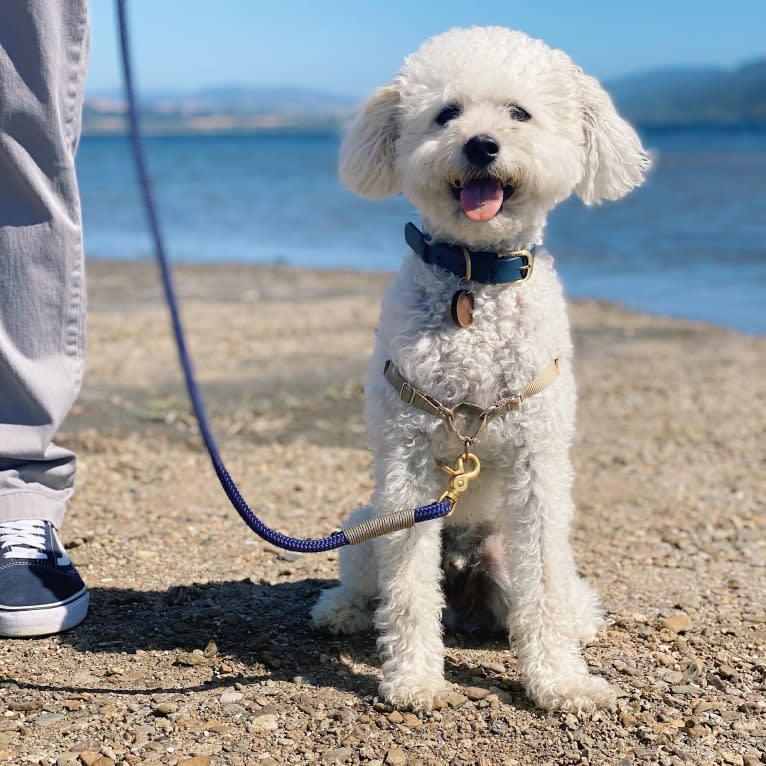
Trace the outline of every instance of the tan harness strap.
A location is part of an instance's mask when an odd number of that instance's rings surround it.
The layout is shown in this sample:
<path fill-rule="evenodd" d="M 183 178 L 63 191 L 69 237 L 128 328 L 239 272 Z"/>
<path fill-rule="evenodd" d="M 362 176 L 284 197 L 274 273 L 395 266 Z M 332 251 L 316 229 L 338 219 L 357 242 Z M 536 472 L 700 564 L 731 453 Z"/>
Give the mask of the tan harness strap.
<path fill-rule="evenodd" d="M 438 400 L 414 387 L 402 376 L 391 360 L 387 361 L 384 368 L 384 377 L 399 393 L 401 400 L 434 416 L 448 421 L 452 425 L 456 412 L 461 406 L 475 411 L 481 423 L 480 430 L 493 420 L 512 410 L 518 410 L 523 401 L 541 392 L 556 380 L 559 374 L 559 359 L 554 359 L 531 381 L 525 385 L 520 393 L 505 397 L 489 407 L 485 408 L 470 402 L 463 402 L 451 408 L 445 405 Z"/>
<path fill-rule="evenodd" d="M 387 360 L 384 369 L 384 375 L 386 379 L 399 393 L 401 400 L 441 419 L 447 419 L 453 413 L 450 409 L 445 407 L 437 400 L 412 386 L 400 373 L 391 360 Z"/>
<path fill-rule="evenodd" d="M 519 410 L 523 401 L 539 393 L 556 380 L 559 374 L 558 359 L 554 359 L 531 381 L 525 385 L 520 393 L 502 399 L 494 405 L 486 409 L 482 414 L 485 424 L 513 410 Z"/>
<path fill-rule="evenodd" d="M 522 399 L 527 399 L 541 392 L 558 378 L 559 374 L 559 359 L 554 359 L 531 381 L 524 386 L 521 393 Z"/>

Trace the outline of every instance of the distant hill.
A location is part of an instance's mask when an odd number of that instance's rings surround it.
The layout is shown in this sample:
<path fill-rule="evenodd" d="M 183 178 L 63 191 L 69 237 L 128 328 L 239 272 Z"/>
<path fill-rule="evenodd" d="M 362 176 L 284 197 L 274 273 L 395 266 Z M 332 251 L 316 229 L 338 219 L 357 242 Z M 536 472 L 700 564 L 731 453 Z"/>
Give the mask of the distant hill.
<path fill-rule="evenodd" d="M 244 113 L 261 112 L 302 114 L 307 115 L 349 110 L 357 104 L 357 100 L 326 91 L 295 87 L 262 86 L 254 87 L 232 86 L 223 86 L 200 90 L 186 100 L 187 105 L 200 109 L 233 113 Z"/>
<path fill-rule="evenodd" d="M 188 93 L 144 93 L 141 100 L 144 130 L 150 134 L 217 133 L 244 133 L 273 129 L 337 129 L 346 123 L 358 104 L 357 99 L 319 90 L 295 87 L 241 86 L 221 86 Z M 633 123 L 646 126 L 667 125 L 726 125 L 743 124 L 766 125 L 766 58 L 730 70 L 714 68 L 695 68 L 656 70 L 633 75 L 605 83 L 621 113 Z M 107 93 L 88 97 L 84 108 L 84 130 L 86 134 L 126 132 L 125 104 L 120 94 Z"/>
<path fill-rule="evenodd" d="M 305 88 L 270 86 L 220 86 L 185 94 L 173 93 L 157 93 L 141 94 L 141 104 L 143 127 L 148 134 L 209 133 L 232 133 L 281 128 L 335 128 L 348 118 L 356 104 L 356 100 L 333 93 Z M 83 116 L 83 131 L 88 134 L 125 132 L 127 128 L 125 103 L 122 96 L 108 93 L 86 98 Z"/>
<path fill-rule="evenodd" d="M 622 114 L 632 122 L 648 126 L 654 125 L 705 124 L 711 125 L 756 124 L 766 125 L 766 59 L 761 59 L 730 70 L 712 68 L 656 70 L 629 76 L 606 84 Z"/>

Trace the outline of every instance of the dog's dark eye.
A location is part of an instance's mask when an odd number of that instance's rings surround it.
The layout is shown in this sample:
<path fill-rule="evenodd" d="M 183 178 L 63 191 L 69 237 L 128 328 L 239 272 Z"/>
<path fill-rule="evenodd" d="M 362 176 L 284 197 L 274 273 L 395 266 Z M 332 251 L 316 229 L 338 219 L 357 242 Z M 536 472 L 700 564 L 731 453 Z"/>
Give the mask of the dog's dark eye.
<path fill-rule="evenodd" d="M 531 116 L 525 109 L 515 104 L 510 104 L 507 108 L 512 119 L 516 121 L 525 122 L 529 120 Z"/>
<path fill-rule="evenodd" d="M 449 104 L 442 109 L 435 119 L 435 121 L 438 125 L 443 126 L 448 122 L 460 116 L 461 112 L 460 106 L 456 104 Z"/>

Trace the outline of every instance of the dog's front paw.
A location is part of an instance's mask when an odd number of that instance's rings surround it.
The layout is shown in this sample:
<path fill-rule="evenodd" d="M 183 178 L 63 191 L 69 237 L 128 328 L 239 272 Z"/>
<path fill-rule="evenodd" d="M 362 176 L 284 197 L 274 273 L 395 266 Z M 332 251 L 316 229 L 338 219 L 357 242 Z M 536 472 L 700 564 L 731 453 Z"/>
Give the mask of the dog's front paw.
<path fill-rule="evenodd" d="M 558 678 L 550 683 L 534 684 L 528 686 L 528 694 L 538 706 L 550 711 L 559 711 L 577 713 L 583 711 L 592 711 L 598 708 L 613 708 L 617 697 L 608 682 L 601 678 L 585 673 L 577 674 Z"/>
<path fill-rule="evenodd" d="M 311 612 L 311 616 L 315 625 L 325 629 L 334 634 L 350 634 L 370 630 L 373 626 L 373 612 L 370 597 L 364 594 L 353 591 L 341 585 L 336 587 L 322 591 L 319 599 Z"/>
<path fill-rule="evenodd" d="M 395 680 L 383 681 L 379 688 L 381 696 L 394 707 L 419 711 L 430 711 L 439 697 L 447 690 L 448 685 L 442 676 L 417 679 L 412 677 L 401 681 Z"/>

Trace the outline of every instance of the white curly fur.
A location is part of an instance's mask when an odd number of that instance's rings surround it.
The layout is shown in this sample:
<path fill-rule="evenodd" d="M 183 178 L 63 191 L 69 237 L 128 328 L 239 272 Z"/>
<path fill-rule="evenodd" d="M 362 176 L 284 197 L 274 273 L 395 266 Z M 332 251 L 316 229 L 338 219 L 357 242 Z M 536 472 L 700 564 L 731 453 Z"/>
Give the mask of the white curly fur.
<path fill-rule="evenodd" d="M 476 302 L 472 327 L 458 329 L 449 318 L 450 301 L 459 284 L 455 276 L 408 254 L 386 293 L 367 382 L 365 410 L 376 485 L 371 507 L 357 510 L 349 521 L 426 504 L 443 492 L 445 477 L 438 464 L 451 463 L 461 447 L 443 422 L 402 402 L 382 374 L 385 359 L 392 359 L 410 382 L 448 404 L 469 400 L 487 406 L 522 387 L 556 357 L 562 374 L 547 390 L 490 424 L 476 448 L 483 469 L 447 523 L 489 524 L 504 537 L 511 602 L 508 624 L 528 694 L 546 709 L 578 710 L 611 704 L 614 695 L 606 681 L 589 674 L 578 645 L 594 637 L 602 621 L 596 594 L 577 574 L 569 542 L 573 473 L 568 453 L 574 432 L 575 398 L 570 333 L 562 291 L 551 257 L 539 248 L 533 274 L 526 283 L 495 286 L 471 284 Z M 406 60 L 396 79 L 375 92 L 351 128 L 341 148 L 340 173 L 344 183 L 359 194 L 375 198 L 402 192 L 418 208 L 423 229 L 436 240 L 495 251 L 540 245 L 548 211 L 575 191 L 588 204 L 621 197 L 641 182 L 650 163 L 635 132 L 617 114 L 606 92 L 565 55 L 519 32 L 495 27 L 452 30 L 429 40 Z M 315 623 L 338 633 L 377 627 L 383 662 L 382 696 L 394 704 L 428 709 L 444 686 L 441 616 L 445 604 L 440 583 L 440 522 L 434 521 L 340 552 L 341 585 L 324 592 L 312 612 Z M 487 222 L 468 220 L 450 187 L 475 173 L 462 148 L 475 135 L 491 135 L 501 147 L 490 171 L 515 189 L 498 214 Z M 447 104 L 459 104 L 461 114 L 441 127 L 434 119 Z M 513 120 L 507 105 L 518 104 L 532 116 L 528 121 Z"/>

